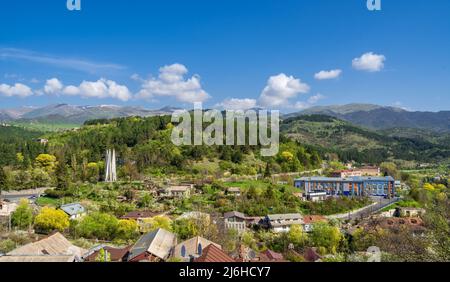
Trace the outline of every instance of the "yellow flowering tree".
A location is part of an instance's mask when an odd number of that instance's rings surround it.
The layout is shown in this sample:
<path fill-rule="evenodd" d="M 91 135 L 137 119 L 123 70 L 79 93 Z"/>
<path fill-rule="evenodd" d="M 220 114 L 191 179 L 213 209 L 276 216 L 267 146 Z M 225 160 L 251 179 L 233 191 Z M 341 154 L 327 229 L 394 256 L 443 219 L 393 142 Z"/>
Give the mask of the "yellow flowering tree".
<path fill-rule="evenodd" d="M 59 231 L 63 231 L 68 228 L 70 224 L 69 217 L 64 211 L 51 208 L 45 206 L 36 217 L 34 222 L 35 228 L 43 232 Z"/>

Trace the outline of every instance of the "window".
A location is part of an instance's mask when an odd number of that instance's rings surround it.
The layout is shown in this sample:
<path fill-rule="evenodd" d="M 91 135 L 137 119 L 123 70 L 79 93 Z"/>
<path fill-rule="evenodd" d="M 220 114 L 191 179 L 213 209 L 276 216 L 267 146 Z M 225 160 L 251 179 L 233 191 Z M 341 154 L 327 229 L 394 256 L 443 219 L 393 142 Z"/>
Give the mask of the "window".
<path fill-rule="evenodd" d="M 181 249 L 181 255 L 182 257 L 186 257 L 186 249 L 184 245 L 183 245 Z"/>
<path fill-rule="evenodd" d="M 200 242 L 198 245 L 198 254 L 201 255 L 202 255 L 202 249 L 203 251 L 202 245 Z"/>

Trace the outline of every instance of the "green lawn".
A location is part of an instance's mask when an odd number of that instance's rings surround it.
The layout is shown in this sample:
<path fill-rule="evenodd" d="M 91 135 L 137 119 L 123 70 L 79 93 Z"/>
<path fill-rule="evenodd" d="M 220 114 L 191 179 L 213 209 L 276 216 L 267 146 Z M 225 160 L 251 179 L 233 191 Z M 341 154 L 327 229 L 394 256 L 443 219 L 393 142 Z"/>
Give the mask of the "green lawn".
<path fill-rule="evenodd" d="M 41 198 L 37 199 L 36 204 L 40 206 L 51 206 L 55 207 L 59 205 L 59 200 L 57 199 L 45 197 L 39 197 Z"/>

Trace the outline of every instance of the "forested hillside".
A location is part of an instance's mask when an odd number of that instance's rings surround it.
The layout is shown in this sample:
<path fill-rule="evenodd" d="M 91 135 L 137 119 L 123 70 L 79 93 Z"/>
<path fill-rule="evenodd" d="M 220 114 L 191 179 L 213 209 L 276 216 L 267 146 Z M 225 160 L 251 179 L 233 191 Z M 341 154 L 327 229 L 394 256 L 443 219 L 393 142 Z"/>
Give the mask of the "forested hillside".
<path fill-rule="evenodd" d="M 443 137 L 434 132 L 432 138 L 422 134 L 416 129 L 416 135 L 411 134 L 411 129 L 402 129 L 379 131 L 374 131 L 353 125 L 349 122 L 343 121 L 333 117 L 322 115 L 306 115 L 285 119 L 281 126 L 282 132 L 300 142 L 306 144 L 313 144 L 329 152 L 333 152 L 337 153 L 342 161 L 346 161 L 353 160 L 358 162 L 373 163 L 379 163 L 391 159 L 424 162 L 434 162 L 446 160 L 450 158 L 450 147 L 447 138 Z"/>
<path fill-rule="evenodd" d="M 34 140 L 42 135 L 43 133 L 38 131 L 34 131 L 26 130 L 21 128 L 9 126 L 0 126 L 0 166 L 11 165 L 18 165 L 19 161 L 29 164 L 37 155 L 46 151 L 46 147 L 42 145 Z"/>

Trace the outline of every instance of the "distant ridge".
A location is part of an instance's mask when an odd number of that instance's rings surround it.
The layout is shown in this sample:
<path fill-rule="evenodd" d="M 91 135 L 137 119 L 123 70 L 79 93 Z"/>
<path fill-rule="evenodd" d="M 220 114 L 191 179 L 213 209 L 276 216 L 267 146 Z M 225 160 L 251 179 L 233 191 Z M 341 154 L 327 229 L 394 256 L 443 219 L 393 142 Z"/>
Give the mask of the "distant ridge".
<path fill-rule="evenodd" d="M 338 105 L 313 107 L 300 112 L 285 115 L 284 118 L 294 117 L 302 115 L 326 115 L 335 117 L 352 123 L 358 125 L 374 129 L 407 128 L 425 129 L 440 132 L 450 132 L 450 111 L 430 112 L 408 111 L 400 108 L 367 104 L 349 104 L 345 105 Z"/>
<path fill-rule="evenodd" d="M 161 109 L 152 110 L 146 109 L 142 107 L 130 106 L 104 105 L 92 106 L 84 106 L 64 104 L 55 104 L 36 108 L 26 108 L 14 109 L 0 110 L 0 121 L 53 121 L 57 121 L 61 123 L 81 124 L 88 120 L 105 118 L 108 119 L 120 117 L 139 116 L 146 117 L 151 116 L 172 114 L 178 108 L 170 107 L 165 107 Z"/>

